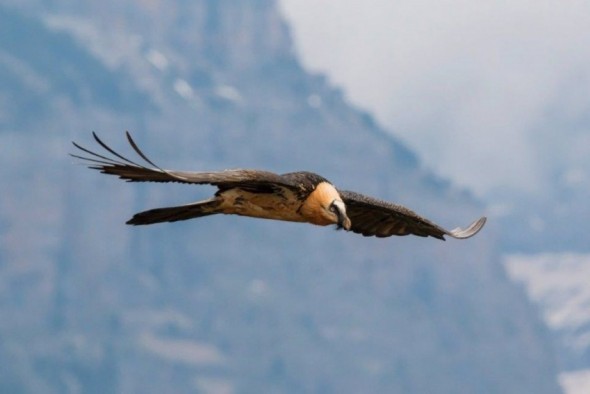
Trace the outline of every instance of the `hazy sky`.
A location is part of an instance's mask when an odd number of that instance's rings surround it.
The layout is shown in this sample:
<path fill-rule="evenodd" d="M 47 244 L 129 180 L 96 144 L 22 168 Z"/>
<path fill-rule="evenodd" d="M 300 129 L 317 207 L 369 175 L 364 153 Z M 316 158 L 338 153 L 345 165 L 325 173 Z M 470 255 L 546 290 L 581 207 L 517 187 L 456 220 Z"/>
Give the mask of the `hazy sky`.
<path fill-rule="evenodd" d="M 310 71 L 324 71 L 333 83 L 344 88 L 350 101 L 376 115 L 381 123 L 408 142 L 415 149 L 428 166 L 483 195 L 499 187 L 506 187 L 534 193 L 547 184 L 550 177 L 563 177 L 564 182 L 589 182 L 590 146 L 590 2 L 571 0 L 521 0 L 499 1 L 438 0 L 281 0 L 281 4 L 292 25 L 297 47 Z"/>

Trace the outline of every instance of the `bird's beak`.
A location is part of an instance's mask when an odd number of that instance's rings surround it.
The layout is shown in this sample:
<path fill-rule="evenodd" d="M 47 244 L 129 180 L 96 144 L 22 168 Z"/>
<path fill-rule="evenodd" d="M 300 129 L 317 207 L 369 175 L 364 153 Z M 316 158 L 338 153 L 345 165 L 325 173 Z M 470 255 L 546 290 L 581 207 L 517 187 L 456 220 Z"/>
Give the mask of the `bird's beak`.
<path fill-rule="evenodd" d="M 342 229 L 342 228 L 348 231 L 350 230 L 351 226 L 351 221 L 348 217 L 346 213 L 346 208 L 344 204 L 341 200 L 336 200 L 332 202 L 334 203 L 333 204 L 336 208 L 336 214 L 338 219 L 337 224 L 337 229 Z"/>
<path fill-rule="evenodd" d="M 342 228 L 346 230 L 346 231 L 350 231 L 351 225 L 351 220 L 345 214 L 339 216 L 338 227 L 338 228 Z"/>

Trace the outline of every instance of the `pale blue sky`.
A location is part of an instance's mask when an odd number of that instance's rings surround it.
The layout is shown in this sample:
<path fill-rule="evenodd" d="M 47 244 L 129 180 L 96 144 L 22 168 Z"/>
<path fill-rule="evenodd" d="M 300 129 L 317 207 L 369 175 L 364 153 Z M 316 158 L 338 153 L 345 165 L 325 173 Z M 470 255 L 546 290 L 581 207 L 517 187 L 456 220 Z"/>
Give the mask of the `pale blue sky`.
<path fill-rule="evenodd" d="M 309 70 L 326 72 L 333 83 L 344 88 L 351 102 L 375 114 L 381 123 L 411 144 L 429 167 L 484 196 L 499 188 L 536 193 L 548 186 L 550 177 L 563 177 L 563 182 L 573 182 L 580 186 L 590 186 L 590 115 L 590 2 L 571 0 L 551 1 L 523 0 L 474 2 L 467 0 L 281 0 L 281 5 L 292 25 L 297 48 Z"/>

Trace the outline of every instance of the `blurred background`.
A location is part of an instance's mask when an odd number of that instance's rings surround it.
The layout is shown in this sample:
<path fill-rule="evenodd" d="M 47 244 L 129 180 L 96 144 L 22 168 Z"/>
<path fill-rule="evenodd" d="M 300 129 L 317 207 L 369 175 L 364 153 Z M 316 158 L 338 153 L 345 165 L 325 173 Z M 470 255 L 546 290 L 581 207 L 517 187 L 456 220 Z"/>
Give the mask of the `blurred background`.
<path fill-rule="evenodd" d="M 0 392 L 5 393 L 365 393 L 586 393 L 590 388 L 590 244 L 589 240 L 590 154 L 590 5 L 576 1 L 477 3 L 464 1 L 204 0 L 111 0 L 82 4 L 61 0 L 0 0 Z M 131 184 L 90 171 L 70 156 L 72 140 L 92 148 L 91 130 L 121 152 L 130 153 L 123 132 L 129 130 L 146 153 L 162 167 L 197 170 L 249 167 L 276 171 L 313 170 L 339 186 L 403 204 L 451 229 L 486 213 L 490 220 L 480 235 L 464 242 L 405 237 L 374 240 L 326 228 L 234 217 L 210 217 L 188 222 L 133 228 L 123 224 L 136 211 L 206 198 L 214 188 Z"/>

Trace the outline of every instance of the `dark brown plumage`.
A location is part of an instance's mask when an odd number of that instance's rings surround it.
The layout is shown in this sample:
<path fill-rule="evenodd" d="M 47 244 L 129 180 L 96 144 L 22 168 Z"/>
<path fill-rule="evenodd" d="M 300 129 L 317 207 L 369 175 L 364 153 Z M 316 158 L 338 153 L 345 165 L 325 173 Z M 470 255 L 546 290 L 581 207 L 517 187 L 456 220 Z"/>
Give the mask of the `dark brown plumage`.
<path fill-rule="evenodd" d="M 482 228 L 486 221 L 485 217 L 480 218 L 465 229 L 458 228 L 449 231 L 416 214 L 408 208 L 349 191 L 338 190 L 347 208 L 347 213 L 352 222 L 351 231 L 367 236 L 386 237 L 397 235 L 401 236 L 411 234 L 424 237 L 429 236 L 444 240 L 444 235 L 448 235 L 454 238 L 463 239 L 474 235 Z"/>
<path fill-rule="evenodd" d="M 74 146 L 84 152 L 88 156 L 72 155 L 77 158 L 90 162 L 90 167 L 106 174 L 110 174 L 131 182 L 175 182 L 193 184 L 208 184 L 217 186 L 218 190 L 211 199 L 180 206 L 153 209 L 136 214 L 126 223 L 134 225 L 140 225 L 183 220 L 217 214 L 232 214 L 269 219 L 311 223 L 318 225 L 334 225 L 367 236 L 385 237 L 411 234 L 424 237 L 430 236 L 444 240 L 445 235 L 460 239 L 468 238 L 476 234 L 485 224 L 486 218 L 482 217 L 464 229 L 447 230 L 418 215 L 407 208 L 349 191 L 338 190 L 325 178 L 310 172 L 295 172 L 281 175 L 266 171 L 241 169 L 212 172 L 194 172 L 165 170 L 156 165 L 145 156 L 128 133 L 127 138 L 134 151 L 153 168 L 129 160 L 112 149 L 93 133 L 96 142 L 112 156 L 96 153 L 73 142 Z"/>

